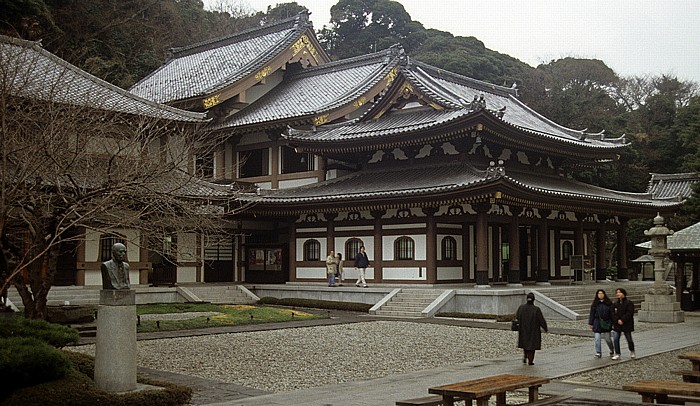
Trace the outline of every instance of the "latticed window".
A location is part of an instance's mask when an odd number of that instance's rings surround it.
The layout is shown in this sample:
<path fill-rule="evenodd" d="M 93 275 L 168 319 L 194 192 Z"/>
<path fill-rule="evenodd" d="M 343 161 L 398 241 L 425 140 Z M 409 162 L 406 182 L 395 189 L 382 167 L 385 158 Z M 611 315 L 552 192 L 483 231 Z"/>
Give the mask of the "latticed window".
<path fill-rule="evenodd" d="M 394 254 L 395 260 L 414 260 L 414 241 L 409 237 L 404 236 L 396 239 L 394 245 Z"/>
<path fill-rule="evenodd" d="M 117 234 L 103 234 L 100 238 L 100 261 L 104 262 L 110 260 L 112 255 L 112 248 L 114 244 L 119 243 L 126 244 L 126 239 L 124 236 Z"/>
<path fill-rule="evenodd" d="M 347 240 L 345 244 L 345 258 L 350 261 L 354 261 L 357 254 L 360 250 L 360 248 L 363 244 L 362 240 L 356 238 L 352 238 Z"/>
<path fill-rule="evenodd" d="M 456 239 L 450 236 L 447 236 L 442 239 L 442 259 L 447 260 L 457 260 L 457 243 Z"/>
<path fill-rule="evenodd" d="M 320 261 L 320 253 L 321 249 L 320 242 L 314 239 L 308 240 L 304 243 L 303 248 L 304 261 Z"/>

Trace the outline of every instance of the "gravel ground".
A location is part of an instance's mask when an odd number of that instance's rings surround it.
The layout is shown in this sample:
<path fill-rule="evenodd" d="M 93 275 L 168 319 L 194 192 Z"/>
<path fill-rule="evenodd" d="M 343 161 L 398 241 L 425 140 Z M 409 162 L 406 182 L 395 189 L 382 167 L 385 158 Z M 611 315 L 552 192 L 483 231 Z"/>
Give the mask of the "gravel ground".
<path fill-rule="evenodd" d="M 516 347 L 516 333 L 509 331 L 397 321 L 374 321 L 369 322 L 302 328 L 138 341 L 138 354 L 139 366 L 195 376 L 273 392 L 280 392 L 322 386 L 328 384 L 374 378 L 484 359 L 501 357 L 508 354 L 521 354 Z M 578 343 L 589 339 L 573 336 L 545 334 L 543 338 L 543 349 Z M 70 349 L 94 355 L 94 344 Z"/>
<path fill-rule="evenodd" d="M 689 361 L 676 358 L 679 354 L 689 352 L 700 352 L 700 344 L 682 349 L 639 359 L 632 362 L 621 363 L 583 373 L 570 375 L 561 380 L 579 384 L 588 384 L 615 388 L 619 388 L 623 385 L 640 380 L 675 380 L 682 381 L 682 376 L 669 374 L 670 370 L 690 369 Z M 629 356 L 624 337 L 621 341 L 621 348 L 623 359 Z"/>

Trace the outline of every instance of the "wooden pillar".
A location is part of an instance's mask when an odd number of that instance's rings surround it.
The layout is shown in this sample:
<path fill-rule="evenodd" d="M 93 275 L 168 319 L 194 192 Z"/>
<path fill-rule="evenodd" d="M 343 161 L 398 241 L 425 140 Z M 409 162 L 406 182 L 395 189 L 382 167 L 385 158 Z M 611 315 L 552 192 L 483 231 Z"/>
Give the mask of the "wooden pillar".
<path fill-rule="evenodd" d="M 520 243 L 519 220 L 518 214 L 515 209 L 516 208 L 511 207 L 512 216 L 509 231 L 509 258 L 508 262 L 509 266 L 508 273 L 508 285 L 513 286 L 522 286 L 520 278 Z"/>
<path fill-rule="evenodd" d="M 81 228 L 80 232 L 82 235 L 77 246 L 76 259 L 76 263 L 85 263 L 86 253 L 86 236 L 85 229 Z M 75 276 L 75 286 L 85 286 L 85 268 L 81 269 L 77 269 Z"/>
<path fill-rule="evenodd" d="M 595 281 L 601 281 L 606 279 L 606 265 L 607 260 L 606 251 L 606 237 L 605 218 L 599 215 L 599 225 L 596 232 L 596 260 Z"/>
<path fill-rule="evenodd" d="M 538 209 L 541 218 L 538 230 L 538 259 L 537 276 L 536 280 L 537 284 L 549 284 L 550 267 L 549 264 L 549 239 L 548 222 L 547 218 L 551 212 L 551 210 L 543 209 Z"/>
<path fill-rule="evenodd" d="M 326 251 L 322 258 L 324 265 L 324 277 L 325 275 L 325 259 L 330 253 L 330 251 L 335 251 L 335 240 L 334 221 L 338 214 L 336 213 L 323 213 L 327 221 L 327 231 L 326 235 L 327 243 Z"/>
<path fill-rule="evenodd" d="M 617 251 L 618 255 L 617 268 L 617 277 L 618 281 L 629 281 L 628 263 L 627 240 L 628 223 L 626 219 L 620 219 L 620 225 L 617 234 Z"/>
<path fill-rule="evenodd" d="M 475 277 L 477 286 L 485 287 L 489 286 L 488 267 L 489 258 L 488 255 L 488 229 L 487 214 L 488 207 L 484 204 L 472 205 L 477 212 L 476 233 L 476 242 L 477 256 Z"/>
<path fill-rule="evenodd" d="M 374 219 L 374 258 L 369 258 L 371 267 L 373 268 L 373 282 L 378 283 L 383 282 L 383 274 L 382 255 L 383 251 L 382 228 L 382 216 L 387 212 L 384 210 L 375 210 L 370 213 Z"/>
<path fill-rule="evenodd" d="M 470 227 L 468 223 L 463 223 L 462 226 L 462 281 L 465 283 L 471 281 L 471 274 L 470 259 L 472 256 L 470 236 L 469 233 Z"/>
<path fill-rule="evenodd" d="M 427 217 L 426 224 L 426 282 L 430 284 L 435 284 L 437 280 L 437 228 L 434 215 L 438 210 L 437 208 L 430 207 L 421 209 Z"/>
<path fill-rule="evenodd" d="M 297 265 L 296 256 L 296 223 L 295 219 L 291 219 L 289 223 L 289 238 L 288 259 L 289 267 L 288 272 L 288 276 L 290 281 L 296 281 L 296 269 Z"/>

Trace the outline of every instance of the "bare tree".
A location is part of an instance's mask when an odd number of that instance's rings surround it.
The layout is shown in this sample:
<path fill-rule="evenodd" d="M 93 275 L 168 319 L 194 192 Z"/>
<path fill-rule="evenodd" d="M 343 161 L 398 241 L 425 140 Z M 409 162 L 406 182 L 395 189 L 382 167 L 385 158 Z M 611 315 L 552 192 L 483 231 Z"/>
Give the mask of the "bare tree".
<path fill-rule="evenodd" d="M 4 274 L 3 289 L 12 281 L 22 298 L 26 318 L 45 318 L 47 297 L 53 282 L 60 245 L 70 241 L 83 241 L 86 229 L 107 233 L 117 229 L 136 229 L 143 235 L 158 236 L 180 232 L 221 234 L 227 231 L 226 218 L 245 208 L 238 205 L 237 192 L 228 186 L 217 186 L 195 177 L 192 165 L 194 155 L 210 154 L 209 146 L 215 145 L 203 129 L 203 115 L 183 111 L 145 101 L 87 74 L 46 52 L 34 43 L 0 38 L 0 250 L 0 274 Z"/>

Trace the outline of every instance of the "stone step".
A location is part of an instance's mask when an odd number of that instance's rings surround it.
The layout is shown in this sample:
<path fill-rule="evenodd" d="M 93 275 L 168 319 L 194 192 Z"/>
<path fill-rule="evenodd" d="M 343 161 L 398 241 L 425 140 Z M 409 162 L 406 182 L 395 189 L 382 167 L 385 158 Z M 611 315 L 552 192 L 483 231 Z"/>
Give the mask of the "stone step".
<path fill-rule="evenodd" d="M 385 304 L 387 305 L 382 306 L 381 310 L 392 311 L 399 311 L 414 312 L 421 313 L 424 308 L 425 310 L 425 307 L 419 306 L 398 306 L 390 304 Z"/>

